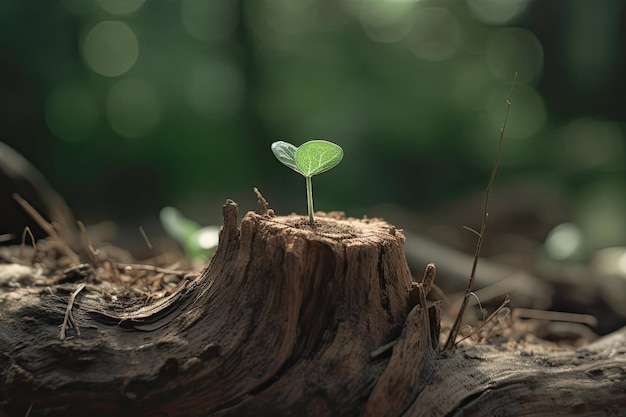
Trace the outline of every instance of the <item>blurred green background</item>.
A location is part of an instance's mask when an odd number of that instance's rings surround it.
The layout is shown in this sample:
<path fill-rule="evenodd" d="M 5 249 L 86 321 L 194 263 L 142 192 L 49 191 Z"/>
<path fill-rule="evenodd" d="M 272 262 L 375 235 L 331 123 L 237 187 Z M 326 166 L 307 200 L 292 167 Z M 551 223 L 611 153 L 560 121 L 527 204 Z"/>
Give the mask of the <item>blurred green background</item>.
<path fill-rule="evenodd" d="M 413 221 L 397 215 L 395 209 L 455 225 L 478 226 L 482 196 L 491 168 L 514 74 L 519 73 L 495 195 L 495 213 L 524 211 L 508 222 L 527 232 L 527 213 L 546 219 L 535 237 L 540 240 L 557 223 L 568 220 L 581 227 L 590 246 L 599 248 L 626 243 L 625 129 L 626 111 L 626 3 L 620 1 L 428 0 L 65 0 L 61 1 L 3 0 L 0 4 L 0 139 L 21 152 L 46 175 L 79 217 L 88 223 L 109 219 L 132 226 L 156 220 L 161 207 L 172 204 L 202 224 L 220 224 L 223 200 L 233 198 L 245 211 L 257 208 L 252 187 L 258 187 L 278 214 L 306 213 L 304 179 L 281 165 L 270 152 L 271 142 L 282 139 L 298 145 L 315 137 L 333 141 L 344 147 L 345 159 L 335 170 L 313 179 L 316 210 L 342 210 L 353 216 L 388 216 L 402 227 L 420 229 Z"/>

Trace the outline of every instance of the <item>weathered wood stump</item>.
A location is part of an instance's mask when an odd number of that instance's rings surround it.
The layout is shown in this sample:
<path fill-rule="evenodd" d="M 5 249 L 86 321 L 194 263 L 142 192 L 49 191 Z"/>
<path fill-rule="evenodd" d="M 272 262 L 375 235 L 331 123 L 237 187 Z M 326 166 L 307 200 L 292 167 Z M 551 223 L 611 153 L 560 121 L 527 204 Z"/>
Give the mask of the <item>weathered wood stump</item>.
<path fill-rule="evenodd" d="M 103 297 L 103 291 L 88 286 L 75 297 L 72 313 L 81 333 L 59 341 L 58 328 L 67 311 L 68 300 L 79 284 L 62 284 L 50 289 L 39 286 L 16 287 L 0 295 L 0 416 L 44 415 L 86 416 L 114 415 L 159 416 L 341 416 L 618 415 L 626 412 L 626 331 L 618 332 L 582 349 L 546 351 L 532 346 L 469 346 L 443 357 L 438 351 L 439 306 L 428 306 L 420 286 L 411 285 L 412 280 L 404 255 L 402 233 L 380 219 L 356 220 L 335 214 L 319 215 L 314 231 L 298 216 L 277 217 L 264 206 L 261 214 L 249 212 L 237 226 L 237 205 L 229 200 L 224 207 L 224 222 L 218 248 L 210 264 L 194 279 L 184 281 L 172 295 L 142 306 Z"/>

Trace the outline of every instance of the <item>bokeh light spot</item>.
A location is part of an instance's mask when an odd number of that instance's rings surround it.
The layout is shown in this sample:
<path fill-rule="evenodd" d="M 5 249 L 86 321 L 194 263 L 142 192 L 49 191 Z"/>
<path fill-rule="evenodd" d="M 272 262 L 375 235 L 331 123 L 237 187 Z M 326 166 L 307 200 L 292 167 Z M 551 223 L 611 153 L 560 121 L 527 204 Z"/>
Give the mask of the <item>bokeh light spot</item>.
<path fill-rule="evenodd" d="M 88 86 L 78 82 L 70 82 L 61 84 L 55 87 L 47 98 L 45 109 L 45 116 L 48 127 L 55 136 L 61 139 L 69 141 L 77 141 L 87 139 L 93 131 L 96 125 L 98 117 L 98 110 L 95 98 L 93 92 Z"/>
<path fill-rule="evenodd" d="M 161 118 L 163 111 L 163 106 L 161 98 L 155 88 L 148 81 L 141 79 L 125 79 L 115 84 L 110 90 L 107 98 L 106 109 L 107 120 L 114 131 L 122 136 L 129 138 L 135 138 L 144 136 L 150 132 L 157 124 Z"/>
<path fill-rule="evenodd" d="M 516 71 L 519 75 L 518 82 L 523 83 L 531 83 L 539 78 L 543 68 L 544 58 L 544 53 L 542 45 L 533 33 L 525 29 L 513 28 L 504 28 L 496 31 L 492 34 L 488 42 L 486 50 L 486 57 L 488 66 L 494 76 L 501 81 L 510 81 Z"/>
<path fill-rule="evenodd" d="M 372 41 L 383 43 L 391 43 L 400 41 L 406 37 L 411 31 L 414 25 L 413 10 L 413 4 L 405 2 L 369 1 L 361 3 L 359 16 L 363 29 Z"/>
<path fill-rule="evenodd" d="M 87 34 L 83 40 L 82 51 L 83 57 L 85 61 L 93 71 L 104 76 L 113 77 L 121 75 L 130 70 L 134 65 L 138 57 L 139 49 L 139 45 L 136 37 L 132 29 L 125 23 L 118 21 L 103 21 L 94 26 Z"/>
<path fill-rule="evenodd" d="M 141 7 L 145 0 L 96 0 L 99 6 L 105 11 L 113 14 L 117 14 L 122 15 L 129 14 L 134 12 Z"/>
<path fill-rule="evenodd" d="M 219 242 L 219 235 L 220 227 L 214 226 L 209 226 L 199 229 L 197 237 L 197 242 L 200 247 L 204 249 L 209 249 L 213 248 L 217 246 Z"/>
<path fill-rule="evenodd" d="M 409 47 L 419 58 L 428 61 L 442 61 L 452 56 L 456 51 L 459 45 L 460 35 L 460 28 L 456 17 L 446 9 L 437 7 L 422 7 L 417 10 L 415 15 L 414 28 L 412 32 L 407 39 Z"/>
<path fill-rule="evenodd" d="M 528 0 L 468 0 L 467 3 L 472 14 L 479 20 L 484 23 L 496 25 L 504 24 L 514 19 L 526 10 L 528 4 Z"/>
<path fill-rule="evenodd" d="M 562 223 L 553 228 L 548 235 L 545 242 L 545 251 L 550 257 L 556 260 L 565 260 L 572 257 L 582 250 L 583 242 L 583 234 L 579 226 L 572 223 Z"/>

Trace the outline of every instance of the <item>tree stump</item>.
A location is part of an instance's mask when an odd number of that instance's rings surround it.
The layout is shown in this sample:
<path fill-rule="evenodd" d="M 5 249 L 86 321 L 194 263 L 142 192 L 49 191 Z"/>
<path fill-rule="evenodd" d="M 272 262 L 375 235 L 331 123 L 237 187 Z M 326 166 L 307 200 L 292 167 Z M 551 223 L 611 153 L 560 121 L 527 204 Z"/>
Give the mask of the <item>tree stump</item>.
<path fill-rule="evenodd" d="M 237 204 L 226 202 L 219 246 L 210 264 L 196 278 L 185 280 L 172 295 L 150 303 L 123 300 L 102 296 L 107 292 L 89 283 L 66 283 L 48 287 L 16 284 L 0 296 L 0 416 L 101 416 L 105 415 L 174 416 L 336 416 L 619 415 L 626 412 L 626 331 L 621 331 L 579 350 L 548 350 L 511 343 L 501 346 L 478 345 L 463 347 L 446 356 L 438 351 L 440 314 L 438 304 L 428 306 L 422 286 L 414 284 L 404 256 L 404 237 L 400 231 L 381 220 L 344 218 L 340 213 L 318 214 L 314 230 L 299 216 L 275 216 L 264 204 L 260 214 L 250 212 L 237 225 Z M 80 333 L 73 329 L 60 341 L 58 326 L 69 313 Z"/>

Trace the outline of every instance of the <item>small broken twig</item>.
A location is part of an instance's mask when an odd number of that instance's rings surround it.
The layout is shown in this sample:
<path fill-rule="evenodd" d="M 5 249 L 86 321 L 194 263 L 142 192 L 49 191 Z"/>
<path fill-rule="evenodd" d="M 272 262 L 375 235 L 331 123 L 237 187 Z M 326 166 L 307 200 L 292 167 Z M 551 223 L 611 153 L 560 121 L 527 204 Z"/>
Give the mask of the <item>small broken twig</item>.
<path fill-rule="evenodd" d="M 77 288 L 70 296 L 66 310 L 65 316 L 62 324 L 60 327 L 59 340 L 65 340 L 68 326 L 71 326 L 75 328 L 78 335 L 80 335 L 80 331 L 73 317 L 71 312 L 76 296 L 85 288 L 86 284 L 82 283 Z"/>
<path fill-rule="evenodd" d="M 433 286 L 436 276 L 436 268 L 434 263 L 430 263 L 426 266 L 421 283 L 424 289 L 424 294 L 427 295 L 429 294 Z"/>
<path fill-rule="evenodd" d="M 269 205 L 267 201 L 262 195 L 258 188 L 254 187 L 253 190 L 258 198 L 258 202 L 260 206 L 260 209 L 259 214 L 264 216 L 268 215 L 272 218 L 273 210 L 271 214 L 270 212 Z"/>

